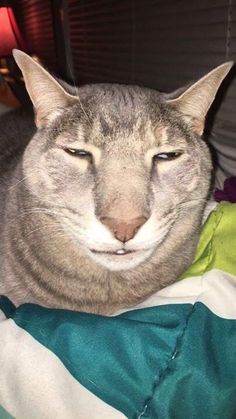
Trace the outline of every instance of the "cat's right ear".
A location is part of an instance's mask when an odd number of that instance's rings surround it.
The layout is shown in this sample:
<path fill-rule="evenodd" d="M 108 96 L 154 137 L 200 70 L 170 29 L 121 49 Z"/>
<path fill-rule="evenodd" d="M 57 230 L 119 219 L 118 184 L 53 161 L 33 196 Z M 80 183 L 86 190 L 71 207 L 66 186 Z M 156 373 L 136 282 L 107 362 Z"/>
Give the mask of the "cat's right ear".
<path fill-rule="evenodd" d="M 40 65 L 25 53 L 15 49 L 13 53 L 15 60 L 22 72 L 25 82 L 26 87 L 35 109 L 35 117 L 36 127 L 41 128 L 47 126 L 62 110 L 78 102 L 78 98 L 66 92 L 60 84 Z"/>
<path fill-rule="evenodd" d="M 201 136 L 203 132 L 206 116 L 211 105 L 222 82 L 231 69 L 234 63 L 232 62 L 227 62 L 214 69 L 188 88 L 180 89 L 169 95 L 166 96 L 167 100 L 166 103 L 171 107 L 179 111 L 182 115 L 184 120 L 190 125 L 194 132 Z"/>

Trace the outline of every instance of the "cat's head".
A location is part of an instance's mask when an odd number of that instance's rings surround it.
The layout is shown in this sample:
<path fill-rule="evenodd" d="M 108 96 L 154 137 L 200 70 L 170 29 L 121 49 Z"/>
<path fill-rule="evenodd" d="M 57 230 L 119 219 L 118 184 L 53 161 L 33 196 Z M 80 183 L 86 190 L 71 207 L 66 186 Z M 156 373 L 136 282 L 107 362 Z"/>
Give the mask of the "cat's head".
<path fill-rule="evenodd" d="M 232 66 L 232 63 L 226 63 L 216 68 L 186 90 L 171 97 L 149 89 L 133 86 L 109 84 L 91 85 L 78 88 L 75 93 L 69 93 L 44 69 L 25 54 L 16 50 L 14 56 L 23 73 L 27 89 L 35 109 L 37 132 L 26 149 L 23 160 L 23 168 L 27 186 L 43 205 L 53 211 L 64 232 L 95 261 L 109 270 L 121 270 L 132 269 L 147 259 L 163 242 L 175 223 L 184 215 L 189 204 L 189 211 L 194 211 L 198 206 L 200 217 L 209 191 L 211 172 L 211 161 L 208 149 L 201 137 L 204 127 L 205 118 L 220 85 Z"/>

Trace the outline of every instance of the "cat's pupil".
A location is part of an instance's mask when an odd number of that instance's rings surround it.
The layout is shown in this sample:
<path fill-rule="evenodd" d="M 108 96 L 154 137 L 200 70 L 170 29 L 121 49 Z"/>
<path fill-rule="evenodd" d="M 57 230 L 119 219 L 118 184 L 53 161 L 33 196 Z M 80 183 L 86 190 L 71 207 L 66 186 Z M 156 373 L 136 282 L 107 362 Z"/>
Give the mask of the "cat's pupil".
<path fill-rule="evenodd" d="M 161 153 L 154 155 L 153 160 L 155 161 L 159 160 L 164 161 L 162 160 L 166 161 L 173 160 L 179 157 L 182 153 L 180 152 L 168 152 L 166 153 Z"/>

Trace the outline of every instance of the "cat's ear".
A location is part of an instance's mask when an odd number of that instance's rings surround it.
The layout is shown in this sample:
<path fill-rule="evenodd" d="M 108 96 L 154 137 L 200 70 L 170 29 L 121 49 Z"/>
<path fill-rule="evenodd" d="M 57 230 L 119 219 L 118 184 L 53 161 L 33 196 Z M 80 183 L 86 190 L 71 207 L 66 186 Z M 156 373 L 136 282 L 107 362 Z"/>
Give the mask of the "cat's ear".
<path fill-rule="evenodd" d="M 41 128 L 45 126 L 55 118 L 63 109 L 76 103 L 78 103 L 78 99 L 74 96 L 67 93 L 61 85 L 39 64 L 25 53 L 19 50 L 13 50 L 13 55 L 18 65 L 22 72 L 25 81 L 26 87 L 35 109 L 35 121 L 38 128 Z"/>
<path fill-rule="evenodd" d="M 203 77 L 186 90 L 179 95 L 178 97 L 174 96 L 174 99 L 167 99 L 167 103 L 179 111 L 183 114 L 185 120 L 190 123 L 193 129 L 198 135 L 202 135 L 204 129 L 205 119 L 208 111 L 211 105 L 222 82 L 232 67 L 234 63 L 232 62 L 227 62 L 217 67 Z"/>

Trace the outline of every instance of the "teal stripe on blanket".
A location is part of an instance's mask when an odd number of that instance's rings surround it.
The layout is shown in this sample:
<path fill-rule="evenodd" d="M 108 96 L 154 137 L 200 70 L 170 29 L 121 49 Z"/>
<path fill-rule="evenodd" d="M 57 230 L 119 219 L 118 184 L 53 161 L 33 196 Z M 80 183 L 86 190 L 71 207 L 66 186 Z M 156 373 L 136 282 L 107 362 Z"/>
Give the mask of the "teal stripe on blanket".
<path fill-rule="evenodd" d="M 142 411 L 145 399 L 152 391 L 153 380 L 161 370 L 173 353 L 178 335 L 182 333 L 186 318 L 191 310 L 191 305 L 181 305 L 176 312 L 176 306 L 163 307 L 132 311 L 116 317 L 106 317 L 63 310 L 52 310 L 29 304 L 25 304 L 18 309 L 13 317 L 17 325 L 28 331 L 32 336 L 58 356 L 69 371 L 81 384 L 103 400 L 128 416 L 132 417 Z"/>
<path fill-rule="evenodd" d="M 15 419 L 7 412 L 6 412 L 5 408 L 4 410 L 2 406 L 0 406 L 0 419 Z"/>
<path fill-rule="evenodd" d="M 127 312 L 115 317 L 105 317 L 62 310 L 52 310 L 29 304 L 19 307 L 12 317 L 17 325 L 29 332 L 33 337 L 59 357 L 69 371 L 81 384 L 103 400 L 122 412 L 129 418 L 170 419 L 196 418 L 211 419 L 231 419 L 236 417 L 236 320 L 226 320 L 215 315 L 202 303 L 193 304 L 177 304 L 161 306 Z"/>
<path fill-rule="evenodd" d="M 7 297 L 0 295 L 0 308 L 4 314 L 7 318 L 14 314 L 16 307 L 14 305 Z"/>

